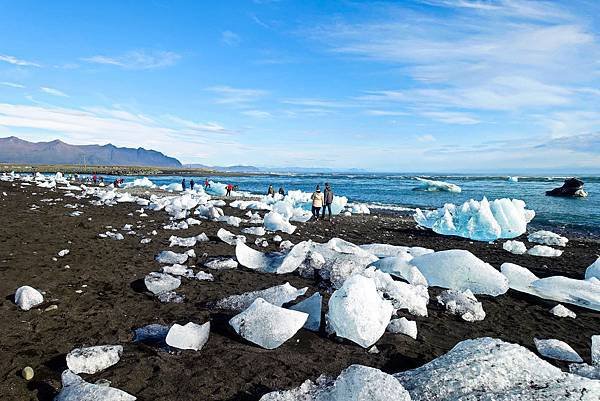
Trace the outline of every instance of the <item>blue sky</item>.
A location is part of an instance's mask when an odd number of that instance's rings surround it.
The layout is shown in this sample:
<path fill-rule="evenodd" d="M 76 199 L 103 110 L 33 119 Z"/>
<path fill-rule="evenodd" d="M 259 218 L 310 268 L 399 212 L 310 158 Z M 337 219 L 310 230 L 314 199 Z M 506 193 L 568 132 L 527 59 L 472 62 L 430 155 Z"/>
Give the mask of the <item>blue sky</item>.
<path fill-rule="evenodd" d="M 368 169 L 375 171 L 480 171 L 537 169 L 587 171 L 600 169 L 600 2 L 589 0 L 560 2 L 439 0 L 376 2 L 258 0 L 215 2 L 171 1 L 22 1 L 0 1 L 0 136 L 15 135 L 32 141 L 59 139 L 76 144 L 96 143 L 151 148 L 179 158 L 182 162 L 221 165 L 291 166 Z"/>

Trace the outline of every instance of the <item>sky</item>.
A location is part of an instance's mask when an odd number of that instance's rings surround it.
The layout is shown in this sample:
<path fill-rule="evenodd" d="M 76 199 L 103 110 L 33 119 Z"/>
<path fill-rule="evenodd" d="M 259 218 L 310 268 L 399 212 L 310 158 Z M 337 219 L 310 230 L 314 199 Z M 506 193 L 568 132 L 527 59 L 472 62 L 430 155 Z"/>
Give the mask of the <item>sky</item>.
<path fill-rule="evenodd" d="M 543 2 L 516 0 L 480 1 L 463 0 L 365 1 L 258 0 L 210 2 L 182 1 L 62 1 L 0 0 L 0 138 L 13 135 L 32 141 L 62 140 L 74 144 L 107 144 L 154 149 L 188 163 L 223 166 L 244 164 L 265 167 L 358 168 L 373 171 L 413 171 L 442 172 L 545 170 L 600 171 L 600 2 L 593 0 Z"/>

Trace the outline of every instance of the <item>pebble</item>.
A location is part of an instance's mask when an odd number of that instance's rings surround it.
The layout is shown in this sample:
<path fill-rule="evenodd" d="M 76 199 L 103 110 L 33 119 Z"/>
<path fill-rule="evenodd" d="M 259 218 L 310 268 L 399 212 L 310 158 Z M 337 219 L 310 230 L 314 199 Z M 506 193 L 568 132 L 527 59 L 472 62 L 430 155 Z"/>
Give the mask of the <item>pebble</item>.
<path fill-rule="evenodd" d="M 81 290 L 78 290 L 74 291 L 78 294 L 80 294 L 84 292 Z"/>
<path fill-rule="evenodd" d="M 21 373 L 23 378 L 28 381 L 32 379 L 34 376 L 34 370 L 30 367 L 28 366 L 24 368 L 23 369 Z"/>
<path fill-rule="evenodd" d="M 48 307 L 44 309 L 44 312 L 47 312 L 58 309 L 58 306 L 56 305 L 52 305 L 48 306 Z"/>

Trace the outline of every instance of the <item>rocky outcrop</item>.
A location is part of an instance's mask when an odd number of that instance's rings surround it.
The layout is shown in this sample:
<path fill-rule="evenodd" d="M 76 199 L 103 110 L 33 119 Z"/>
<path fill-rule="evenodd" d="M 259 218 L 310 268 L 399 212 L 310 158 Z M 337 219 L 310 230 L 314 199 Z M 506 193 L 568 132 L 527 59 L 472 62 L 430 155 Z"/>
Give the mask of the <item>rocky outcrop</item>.
<path fill-rule="evenodd" d="M 575 197 L 585 197 L 588 195 L 583 188 L 584 182 L 576 178 L 567 178 L 562 187 L 555 188 L 549 191 L 546 191 L 546 195 L 549 196 Z"/>

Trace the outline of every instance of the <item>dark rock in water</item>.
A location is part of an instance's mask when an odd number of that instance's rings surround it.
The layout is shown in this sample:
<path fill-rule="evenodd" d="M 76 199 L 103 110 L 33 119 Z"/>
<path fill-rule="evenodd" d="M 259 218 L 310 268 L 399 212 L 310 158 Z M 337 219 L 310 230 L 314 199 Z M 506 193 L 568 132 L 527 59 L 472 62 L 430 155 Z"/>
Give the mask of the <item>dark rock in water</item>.
<path fill-rule="evenodd" d="M 562 187 L 552 189 L 551 191 L 546 191 L 546 195 L 551 196 L 576 197 L 585 197 L 588 195 L 583 188 L 584 182 L 576 178 L 567 178 Z"/>

